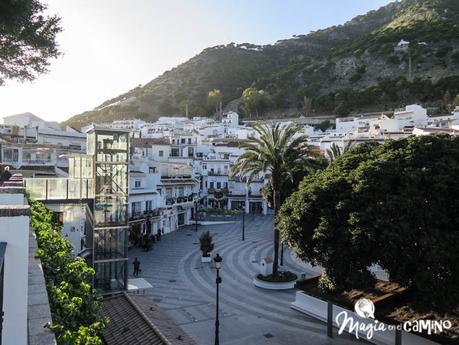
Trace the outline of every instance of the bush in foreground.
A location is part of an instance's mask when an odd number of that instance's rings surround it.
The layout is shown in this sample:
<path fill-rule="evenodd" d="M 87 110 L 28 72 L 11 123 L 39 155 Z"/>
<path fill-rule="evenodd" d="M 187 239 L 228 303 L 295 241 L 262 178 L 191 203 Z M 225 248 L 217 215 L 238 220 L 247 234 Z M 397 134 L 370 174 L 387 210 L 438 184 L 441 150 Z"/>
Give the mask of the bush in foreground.
<path fill-rule="evenodd" d="M 31 226 L 36 235 L 38 244 L 37 257 L 41 259 L 45 276 L 53 322 L 52 329 L 56 334 L 58 345 L 102 345 L 102 334 L 107 321 L 102 313 L 101 304 L 102 300 L 99 294 L 92 288 L 91 283 L 95 271 L 88 267 L 85 261 L 80 258 L 72 258 L 70 254 L 72 250 L 71 244 L 61 236 L 59 224 L 53 221 L 52 212 L 42 203 L 29 198 L 29 203 L 31 207 Z"/>

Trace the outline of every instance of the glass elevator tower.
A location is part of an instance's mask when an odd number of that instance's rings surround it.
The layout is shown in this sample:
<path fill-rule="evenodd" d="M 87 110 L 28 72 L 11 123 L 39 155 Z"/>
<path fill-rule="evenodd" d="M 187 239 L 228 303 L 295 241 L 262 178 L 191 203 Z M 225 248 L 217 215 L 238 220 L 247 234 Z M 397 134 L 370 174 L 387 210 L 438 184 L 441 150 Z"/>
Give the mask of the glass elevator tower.
<path fill-rule="evenodd" d="M 105 292 L 113 292 L 127 289 L 128 255 L 128 216 L 129 150 L 129 131 L 94 127 L 87 132 L 87 156 L 92 157 L 93 161 L 92 165 L 94 180 L 93 220 L 92 243 L 92 263 L 96 273 L 94 280 L 94 287 Z"/>

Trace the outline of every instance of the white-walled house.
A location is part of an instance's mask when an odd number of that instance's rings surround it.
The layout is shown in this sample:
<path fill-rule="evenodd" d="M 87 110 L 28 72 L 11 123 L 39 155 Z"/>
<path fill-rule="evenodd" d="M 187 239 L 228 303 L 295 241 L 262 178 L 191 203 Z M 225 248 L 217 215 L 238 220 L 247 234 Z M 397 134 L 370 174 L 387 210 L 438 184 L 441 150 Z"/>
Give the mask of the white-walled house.
<path fill-rule="evenodd" d="M 57 221 L 59 221 L 62 225 L 61 235 L 65 238 L 72 244 L 73 248 L 72 255 L 76 256 L 86 248 L 86 236 L 89 225 L 87 224 L 88 214 L 89 211 L 86 204 L 73 202 L 61 202 L 53 204 L 51 203 L 46 204 L 48 208 L 53 211 Z"/>
<path fill-rule="evenodd" d="M 35 258 L 37 245 L 30 228 L 30 208 L 25 197 L 25 190 L 22 186 L 22 176 L 14 175 L 11 181 L 0 187 L 0 311 L 2 319 L 0 332 L 2 344 L 27 345 L 47 344 L 52 345 L 56 344 L 54 333 L 48 328 L 43 327 L 47 322 L 52 322 L 44 276 L 40 261 Z"/>
<path fill-rule="evenodd" d="M 161 212 L 161 233 L 168 233 L 177 230 L 180 226 L 191 224 L 197 202 L 199 197 L 199 180 L 194 177 L 192 167 L 186 164 L 170 163 L 161 163 L 160 168 L 161 179 L 158 185 L 158 190 L 165 201 L 165 205 Z"/>
<path fill-rule="evenodd" d="M 129 196 L 128 214 L 130 230 L 143 235 L 150 234 L 155 235 L 160 231 L 161 221 L 161 209 L 166 205 L 160 192 L 160 175 L 159 164 L 154 162 L 147 158 L 137 157 L 131 158 L 130 171 Z"/>

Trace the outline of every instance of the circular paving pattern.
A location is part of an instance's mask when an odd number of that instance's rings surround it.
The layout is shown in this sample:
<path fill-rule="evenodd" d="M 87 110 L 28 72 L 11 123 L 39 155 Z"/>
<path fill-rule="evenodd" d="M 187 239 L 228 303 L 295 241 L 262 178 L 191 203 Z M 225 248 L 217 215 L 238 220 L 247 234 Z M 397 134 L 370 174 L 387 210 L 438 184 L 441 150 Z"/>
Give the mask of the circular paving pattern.
<path fill-rule="evenodd" d="M 161 242 L 155 244 L 151 252 L 144 252 L 137 249 L 131 250 L 129 254 L 130 258 L 138 257 L 141 262 L 142 276 L 152 284 L 153 288 L 146 292 L 156 302 L 201 345 L 212 344 L 215 318 L 215 285 L 216 271 L 213 263 L 202 263 L 199 248 L 199 236 L 204 231 L 210 231 L 215 245 L 212 255 L 220 254 L 223 259 L 221 271 L 222 283 L 220 287 L 220 306 L 221 344 L 289 344 L 346 344 L 357 343 L 352 337 L 338 336 L 332 339 L 327 338 L 325 324 L 289 308 L 295 297 L 295 290 L 273 291 L 260 289 L 253 285 L 253 279 L 259 272 L 259 262 L 264 256 L 273 256 L 273 219 L 269 216 L 248 217 L 246 219 L 245 241 L 241 241 L 241 223 L 200 226 L 197 234 L 192 225 L 162 237 Z M 303 273 L 314 274 L 294 259 L 285 247 L 283 269 L 290 270 L 299 276 Z M 129 269 L 132 273 L 132 263 Z"/>

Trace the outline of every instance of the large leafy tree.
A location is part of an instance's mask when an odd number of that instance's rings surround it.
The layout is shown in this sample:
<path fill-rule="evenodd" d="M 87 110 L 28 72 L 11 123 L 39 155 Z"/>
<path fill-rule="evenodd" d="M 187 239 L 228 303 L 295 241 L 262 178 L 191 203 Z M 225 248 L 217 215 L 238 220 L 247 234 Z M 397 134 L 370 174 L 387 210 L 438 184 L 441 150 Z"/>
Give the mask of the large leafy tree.
<path fill-rule="evenodd" d="M 389 141 L 381 145 L 361 145 L 341 156 L 325 170 L 307 178 L 301 184 L 299 190 L 286 200 L 277 218 L 283 241 L 289 244 L 302 259 L 323 266 L 324 272 L 321 281 L 321 287 L 331 290 L 337 290 L 355 287 L 371 281 L 367 267 L 373 263 L 378 263 L 387 269 L 392 280 L 410 288 L 418 300 L 435 307 L 443 308 L 459 305 L 459 295 L 457 287 L 459 283 L 459 232 L 458 203 L 459 187 L 459 138 L 441 135 L 413 137 L 397 141 Z"/>
<path fill-rule="evenodd" d="M 243 109 L 245 113 L 250 115 L 254 114 L 258 117 L 260 113 L 262 113 L 268 109 L 272 102 L 271 95 L 270 97 L 269 93 L 263 90 L 259 90 L 254 87 L 249 87 L 243 91 L 241 98 L 242 99 Z"/>
<path fill-rule="evenodd" d="M 47 71 L 49 64 L 48 59 L 57 57 L 59 53 L 56 36 L 61 30 L 59 17 L 45 15 L 46 6 L 37 0 L 2 0 L 0 3 L 0 85 L 4 84 L 6 79 L 32 80 L 39 74 Z"/>
<path fill-rule="evenodd" d="M 297 135 L 299 127 L 294 124 L 286 125 L 282 125 L 278 123 L 271 126 L 258 124 L 253 126 L 258 135 L 255 137 L 250 138 L 251 143 L 240 145 L 245 151 L 235 162 L 232 168 L 232 177 L 238 175 L 247 177 L 247 183 L 250 184 L 253 179 L 261 174 L 267 174 L 273 191 L 274 209 L 277 214 L 281 204 L 281 192 L 282 184 L 284 179 L 291 179 L 294 168 L 309 160 L 310 150 L 306 142 L 307 137 L 303 135 Z M 273 275 L 277 277 L 278 271 L 279 237 L 277 225 L 275 225 L 274 232 L 274 254 Z"/>

